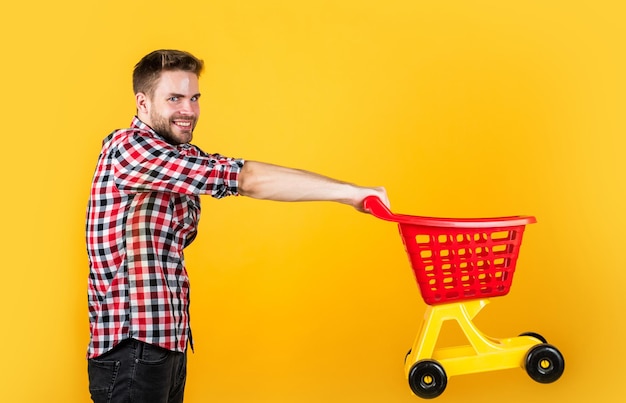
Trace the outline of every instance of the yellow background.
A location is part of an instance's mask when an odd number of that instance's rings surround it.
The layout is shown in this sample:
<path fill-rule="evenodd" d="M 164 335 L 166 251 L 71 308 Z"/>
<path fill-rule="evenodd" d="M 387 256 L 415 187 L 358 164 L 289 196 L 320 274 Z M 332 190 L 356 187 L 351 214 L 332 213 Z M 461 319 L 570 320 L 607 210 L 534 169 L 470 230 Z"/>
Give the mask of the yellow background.
<path fill-rule="evenodd" d="M 88 338 L 86 295 L 87 263 L 83 238 L 84 214 L 90 182 L 102 138 L 115 128 L 127 126 L 135 110 L 129 74 L 141 56 L 158 47 L 191 50 L 208 63 L 201 84 L 203 113 L 194 141 L 207 151 L 303 168 L 361 184 L 386 186 L 396 213 L 463 217 L 536 214 L 539 224 L 528 226 L 511 294 L 494 300 L 475 322 L 488 335 L 504 337 L 537 330 L 560 349 L 566 358 L 566 373 L 556 384 L 537 385 L 521 369 L 455 377 L 438 402 L 617 402 L 624 397 L 625 266 L 624 261 L 626 181 L 624 112 L 626 108 L 625 7 L 618 1 L 385 0 L 315 1 L 24 1 L 2 6 L 2 101 L 1 216 L 2 396 L 6 402 L 84 402 L 88 400 L 85 354 Z M 193 287 L 192 320 L 197 349 L 189 358 L 187 402 L 415 402 L 403 375 L 403 358 L 417 332 L 424 308 L 395 226 L 333 203 L 286 204 L 235 198 L 218 201 L 205 197 L 199 238 L 186 254 Z"/>

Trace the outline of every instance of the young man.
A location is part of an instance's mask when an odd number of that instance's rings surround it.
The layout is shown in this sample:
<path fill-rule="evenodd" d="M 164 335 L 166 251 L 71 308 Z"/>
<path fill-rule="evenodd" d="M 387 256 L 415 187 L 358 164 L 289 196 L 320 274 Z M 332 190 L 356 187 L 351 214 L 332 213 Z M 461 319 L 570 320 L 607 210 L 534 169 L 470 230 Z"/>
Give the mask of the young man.
<path fill-rule="evenodd" d="M 186 349 L 192 341 L 189 325 L 189 284 L 182 250 L 194 240 L 200 213 L 200 195 L 207 194 L 217 198 L 234 195 L 281 201 L 333 201 L 348 204 L 362 212 L 362 199 L 375 194 L 388 204 L 385 189 L 358 186 L 305 171 L 206 153 L 190 143 L 200 113 L 198 80 L 204 63 L 187 52 L 172 50 L 158 50 L 147 55 L 134 67 L 133 80 L 137 111 L 130 128 L 115 131 L 104 140 L 93 180 L 87 213 L 86 236 L 90 267 L 88 290 L 91 337 L 88 352 L 89 385 L 93 402 L 182 402 L 186 376 Z"/>

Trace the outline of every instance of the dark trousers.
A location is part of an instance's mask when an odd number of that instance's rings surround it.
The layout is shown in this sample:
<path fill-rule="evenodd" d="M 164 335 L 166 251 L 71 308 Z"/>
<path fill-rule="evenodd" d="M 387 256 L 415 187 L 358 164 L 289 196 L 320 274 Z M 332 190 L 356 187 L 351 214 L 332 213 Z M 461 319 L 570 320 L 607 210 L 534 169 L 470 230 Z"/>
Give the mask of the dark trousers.
<path fill-rule="evenodd" d="M 135 340 L 130 339 L 124 341 L 110 351 L 94 359 L 88 359 L 89 390 L 94 403 L 182 403 L 183 399 L 186 377 L 186 353 L 174 352 Z"/>

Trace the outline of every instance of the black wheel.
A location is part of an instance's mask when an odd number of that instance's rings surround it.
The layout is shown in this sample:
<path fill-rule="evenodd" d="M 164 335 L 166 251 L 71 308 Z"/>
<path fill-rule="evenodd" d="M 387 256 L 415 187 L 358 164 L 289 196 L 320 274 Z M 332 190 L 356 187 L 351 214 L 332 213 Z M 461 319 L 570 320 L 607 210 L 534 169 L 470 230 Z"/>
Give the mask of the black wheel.
<path fill-rule="evenodd" d="M 543 343 L 547 343 L 547 340 L 541 335 L 537 333 L 533 332 L 526 332 L 519 335 L 520 336 L 528 336 L 533 337 L 539 340 Z"/>
<path fill-rule="evenodd" d="M 435 361 L 427 360 L 423 360 L 415 363 L 410 370 L 408 378 L 411 389 L 416 396 L 426 399 L 435 398 L 443 393 L 447 385 L 447 376 L 442 366 Z"/>
<path fill-rule="evenodd" d="M 550 383 L 558 380 L 563 373 L 565 364 L 564 359 L 562 355 L 557 348 L 549 344 L 540 344 L 530 349 L 526 357 L 526 370 L 529 376 L 534 380 L 540 383 Z"/>

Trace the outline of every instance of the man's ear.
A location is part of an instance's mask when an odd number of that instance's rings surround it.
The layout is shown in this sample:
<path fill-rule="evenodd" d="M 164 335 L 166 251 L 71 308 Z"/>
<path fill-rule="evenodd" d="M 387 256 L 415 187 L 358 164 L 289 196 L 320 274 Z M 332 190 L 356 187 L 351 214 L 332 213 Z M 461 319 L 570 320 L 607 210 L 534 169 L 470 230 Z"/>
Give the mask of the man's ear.
<path fill-rule="evenodd" d="M 148 106 L 149 100 L 146 94 L 141 92 L 139 92 L 135 95 L 136 99 L 136 105 L 138 113 L 147 114 L 148 112 Z"/>

